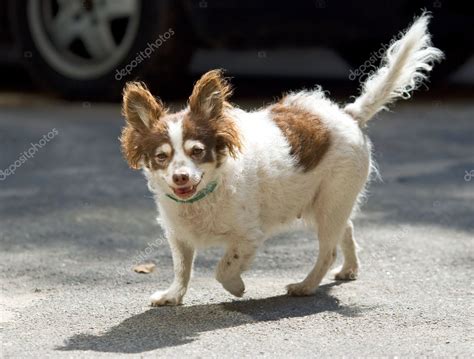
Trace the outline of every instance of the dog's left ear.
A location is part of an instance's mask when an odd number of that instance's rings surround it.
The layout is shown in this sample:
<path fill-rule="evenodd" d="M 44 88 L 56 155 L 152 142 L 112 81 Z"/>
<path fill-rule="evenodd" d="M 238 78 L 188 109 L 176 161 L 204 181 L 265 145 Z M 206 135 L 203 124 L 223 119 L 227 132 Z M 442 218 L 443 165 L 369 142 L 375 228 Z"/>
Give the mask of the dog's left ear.
<path fill-rule="evenodd" d="M 227 99 L 231 94 L 231 87 L 224 78 L 221 70 L 212 70 L 203 75 L 194 86 L 193 91 L 189 99 L 190 111 L 207 119 L 216 118 L 222 114 Z"/>

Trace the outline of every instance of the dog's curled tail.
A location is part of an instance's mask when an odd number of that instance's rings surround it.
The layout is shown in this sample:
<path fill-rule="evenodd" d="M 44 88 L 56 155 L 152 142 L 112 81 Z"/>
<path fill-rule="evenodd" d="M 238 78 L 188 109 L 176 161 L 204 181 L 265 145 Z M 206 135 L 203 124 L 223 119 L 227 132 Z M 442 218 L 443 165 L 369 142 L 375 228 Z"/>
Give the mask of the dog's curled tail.
<path fill-rule="evenodd" d="M 429 13 L 424 12 L 403 35 L 400 39 L 396 41 L 388 48 L 379 68 L 363 85 L 360 96 L 351 104 L 346 105 L 344 111 L 356 119 L 361 127 L 365 126 L 368 121 L 377 113 L 382 110 L 389 104 L 400 98 L 408 99 L 412 91 L 417 88 L 427 79 L 427 75 L 432 69 L 434 63 L 440 61 L 444 56 L 441 50 L 431 46 L 431 37 L 427 29 L 430 18 Z"/>

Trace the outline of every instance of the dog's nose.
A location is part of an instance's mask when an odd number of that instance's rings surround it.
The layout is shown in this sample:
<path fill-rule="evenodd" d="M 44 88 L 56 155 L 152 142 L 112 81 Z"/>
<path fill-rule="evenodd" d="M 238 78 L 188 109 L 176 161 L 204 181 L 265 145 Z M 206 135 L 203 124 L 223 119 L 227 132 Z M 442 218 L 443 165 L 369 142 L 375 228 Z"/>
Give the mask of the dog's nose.
<path fill-rule="evenodd" d="M 179 172 L 181 173 L 177 173 L 173 174 L 172 178 L 175 184 L 180 185 L 185 185 L 189 180 L 189 174 L 188 174 L 184 172 Z"/>

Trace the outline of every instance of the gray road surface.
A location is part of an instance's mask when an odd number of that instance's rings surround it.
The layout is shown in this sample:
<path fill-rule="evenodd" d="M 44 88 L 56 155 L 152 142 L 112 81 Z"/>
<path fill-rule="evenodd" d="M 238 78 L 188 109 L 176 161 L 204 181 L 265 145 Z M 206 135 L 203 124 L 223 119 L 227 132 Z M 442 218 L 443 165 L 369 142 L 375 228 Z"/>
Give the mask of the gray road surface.
<path fill-rule="evenodd" d="M 472 356 L 473 300 L 474 166 L 474 104 L 467 100 L 446 100 L 441 97 L 401 104 L 372 123 L 370 132 L 383 181 L 375 180 L 370 187 L 369 198 L 355 224 L 362 265 L 360 280 L 347 283 L 336 282 L 329 275 L 315 297 L 289 298 L 284 295 L 284 286 L 304 277 L 312 265 L 316 251 L 316 242 L 310 233 L 294 232 L 280 236 L 268 242 L 258 256 L 252 269 L 245 276 L 247 291 L 242 299 L 233 299 L 213 278 L 213 269 L 221 253 L 217 248 L 199 252 L 191 287 L 182 307 L 150 308 L 147 297 L 156 289 L 166 288 L 172 278 L 170 253 L 155 220 L 154 204 L 139 173 L 129 170 L 120 155 L 118 143 L 121 122 L 118 105 L 22 103 L 0 108 L 0 169 L 7 168 L 54 128 L 59 133 L 0 183 L 0 285 L 1 358 L 52 357 L 114 357 L 127 355 L 137 357 L 297 357 L 393 355 Z M 135 274 L 130 269 L 134 262 L 147 260 L 157 263 L 156 272 L 146 275 Z"/>

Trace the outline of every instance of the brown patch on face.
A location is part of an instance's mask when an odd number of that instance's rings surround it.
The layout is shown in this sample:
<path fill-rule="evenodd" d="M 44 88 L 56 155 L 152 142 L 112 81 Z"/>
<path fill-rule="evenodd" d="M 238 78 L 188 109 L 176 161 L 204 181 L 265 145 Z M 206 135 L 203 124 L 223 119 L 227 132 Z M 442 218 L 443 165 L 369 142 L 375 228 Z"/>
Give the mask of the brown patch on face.
<path fill-rule="evenodd" d="M 231 87 L 222 76 L 221 70 L 213 70 L 203 75 L 194 87 L 192 94 L 189 99 L 189 106 L 190 110 L 185 116 L 183 122 L 183 140 L 197 140 L 203 143 L 206 147 L 206 153 L 202 161 L 207 162 L 217 161 L 217 166 L 220 166 L 227 155 L 236 156 L 241 149 L 241 142 L 237 127 L 234 122 L 226 113 L 226 109 L 232 108 L 227 99 L 231 93 Z M 216 157 L 214 160 L 212 151 L 215 151 Z"/>
<path fill-rule="evenodd" d="M 205 147 L 205 155 L 200 162 L 211 162 L 216 161 L 217 167 L 221 165 L 227 155 L 236 156 L 241 147 L 240 138 L 236 127 L 232 119 L 226 116 L 222 115 L 218 118 L 214 118 L 210 121 L 191 112 L 184 116 L 183 125 L 183 141 L 192 140 L 197 140 L 203 143 Z"/>
<path fill-rule="evenodd" d="M 316 167 L 330 147 L 330 133 L 319 117 L 301 108 L 294 106 L 289 106 L 281 103 L 277 103 L 270 108 L 272 118 L 287 139 L 291 147 L 290 154 L 297 160 L 299 164 L 306 172 Z"/>
<path fill-rule="evenodd" d="M 129 128 L 125 127 L 122 133 L 121 142 L 122 140 L 122 150 L 131 168 L 136 169 L 140 169 L 140 161 L 143 161 L 144 166 L 154 170 L 162 169 L 166 169 L 172 156 L 172 152 L 166 161 L 158 161 L 155 152 L 157 148 L 165 143 L 170 143 L 166 127 L 165 125 L 164 128 L 156 128 L 149 132 L 150 133 L 141 134 Z"/>
<path fill-rule="evenodd" d="M 123 92 L 123 104 L 122 113 L 126 119 L 126 125 L 123 129 L 120 139 L 123 154 L 130 167 L 134 169 L 140 169 L 142 160 L 144 165 L 155 170 L 166 167 L 169 161 L 163 162 L 159 162 L 155 157 L 155 149 L 165 143 L 170 143 L 168 135 L 166 122 L 159 119 L 167 113 L 161 102 L 153 97 L 144 84 L 133 82 L 126 85 Z"/>
<path fill-rule="evenodd" d="M 203 157 L 199 162 L 203 163 L 207 163 L 215 161 L 214 151 L 216 146 L 216 142 L 215 131 L 209 126 L 205 123 L 201 123 L 193 117 L 191 113 L 185 115 L 183 122 L 183 144 L 188 140 L 196 140 L 201 142 L 205 147 L 205 153 Z"/>

